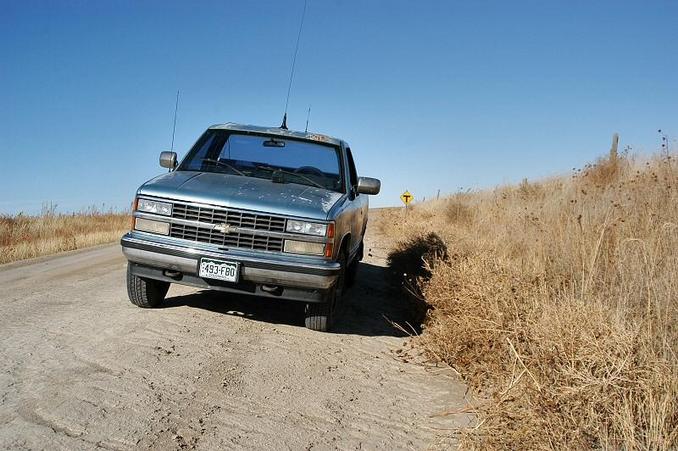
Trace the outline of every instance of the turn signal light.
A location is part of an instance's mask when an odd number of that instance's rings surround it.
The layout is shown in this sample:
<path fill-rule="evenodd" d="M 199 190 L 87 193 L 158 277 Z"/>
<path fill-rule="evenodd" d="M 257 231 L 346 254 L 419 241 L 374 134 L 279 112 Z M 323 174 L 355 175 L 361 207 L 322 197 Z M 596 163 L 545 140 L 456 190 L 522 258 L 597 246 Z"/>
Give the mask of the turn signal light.
<path fill-rule="evenodd" d="M 137 210 L 138 204 L 138 199 L 139 198 L 135 197 L 131 204 L 131 218 L 130 229 L 134 231 L 135 225 L 135 219 L 133 213 Z"/>
<path fill-rule="evenodd" d="M 333 254 L 333 244 L 332 242 L 328 242 L 325 246 L 324 256 L 327 258 L 331 258 Z"/>
<path fill-rule="evenodd" d="M 334 222 L 330 222 L 327 226 L 327 238 L 334 238 L 335 234 L 335 224 Z"/>

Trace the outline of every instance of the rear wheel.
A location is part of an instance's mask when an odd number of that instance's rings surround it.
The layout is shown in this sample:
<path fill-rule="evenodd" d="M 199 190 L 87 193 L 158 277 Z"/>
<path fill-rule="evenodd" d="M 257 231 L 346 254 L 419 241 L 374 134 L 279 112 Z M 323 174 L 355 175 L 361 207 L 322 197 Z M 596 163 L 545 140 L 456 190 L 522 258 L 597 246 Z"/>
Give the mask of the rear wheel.
<path fill-rule="evenodd" d="M 346 267 L 346 253 L 342 250 L 339 260 L 341 267 L 337 280 L 334 286 L 330 291 L 326 301 L 321 303 L 310 303 L 306 304 L 305 315 L 305 326 L 309 329 L 324 332 L 331 330 L 338 307 L 342 300 L 344 291 Z"/>
<path fill-rule="evenodd" d="M 128 263 L 127 272 L 127 289 L 130 302 L 142 308 L 150 308 L 158 306 L 164 299 L 169 288 L 170 283 L 151 279 L 142 278 L 133 274 Z"/>

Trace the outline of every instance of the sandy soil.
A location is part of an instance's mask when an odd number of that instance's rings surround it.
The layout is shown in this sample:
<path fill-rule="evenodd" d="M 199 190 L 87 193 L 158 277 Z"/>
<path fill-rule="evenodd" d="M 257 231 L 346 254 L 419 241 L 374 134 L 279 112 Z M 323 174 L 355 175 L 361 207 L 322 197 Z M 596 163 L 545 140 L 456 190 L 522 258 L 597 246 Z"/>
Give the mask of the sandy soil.
<path fill-rule="evenodd" d="M 447 370 L 409 362 L 400 355 L 408 339 L 386 320 L 405 321 L 402 300 L 385 285 L 384 250 L 370 231 L 366 240 L 372 255 L 361 264 L 357 285 L 348 292 L 347 304 L 334 333 L 319 333 L 304 329 L 302 304 L 232 296 L 173 285 L 163 308 L 143 311 L 128 302 L 124 280 L 125 262 L 118 244 L 0 268 L 0 448 L 19 449 L 228 449 L 423 449 L 454 446 L 454 430 L 470 421 L 467 416 L 436 414 L 465 406 L 465 387 Z"/>

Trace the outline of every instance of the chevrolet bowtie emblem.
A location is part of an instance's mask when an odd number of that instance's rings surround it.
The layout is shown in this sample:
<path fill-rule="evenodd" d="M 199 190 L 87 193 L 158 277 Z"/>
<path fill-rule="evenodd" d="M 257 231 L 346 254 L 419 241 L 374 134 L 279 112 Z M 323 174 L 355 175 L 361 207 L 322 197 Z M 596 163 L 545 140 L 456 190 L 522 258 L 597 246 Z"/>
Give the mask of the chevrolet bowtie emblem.
<path fill-rule="evenodd" d="M 231 226 L 229 224 L 223 223 L 218 223 L 220 224 L 216 224 L 213 226 L 213 230 L 219 231 L 223 234 L 227 234 L 231 230 Z"/>

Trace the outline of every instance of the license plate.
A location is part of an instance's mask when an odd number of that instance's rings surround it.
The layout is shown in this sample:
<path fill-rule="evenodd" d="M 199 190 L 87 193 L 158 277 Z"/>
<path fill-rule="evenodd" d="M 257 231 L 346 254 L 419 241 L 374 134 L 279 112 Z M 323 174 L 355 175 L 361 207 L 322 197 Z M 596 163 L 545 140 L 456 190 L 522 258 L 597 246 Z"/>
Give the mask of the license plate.
<path fill-rule="evenodd" d="M 239 275 L 239 263 L 203 258 L 200 260 L 199 271 L 199 276 L 203 278 L 214 279 L 231 282 L 237 282 Z"/>

